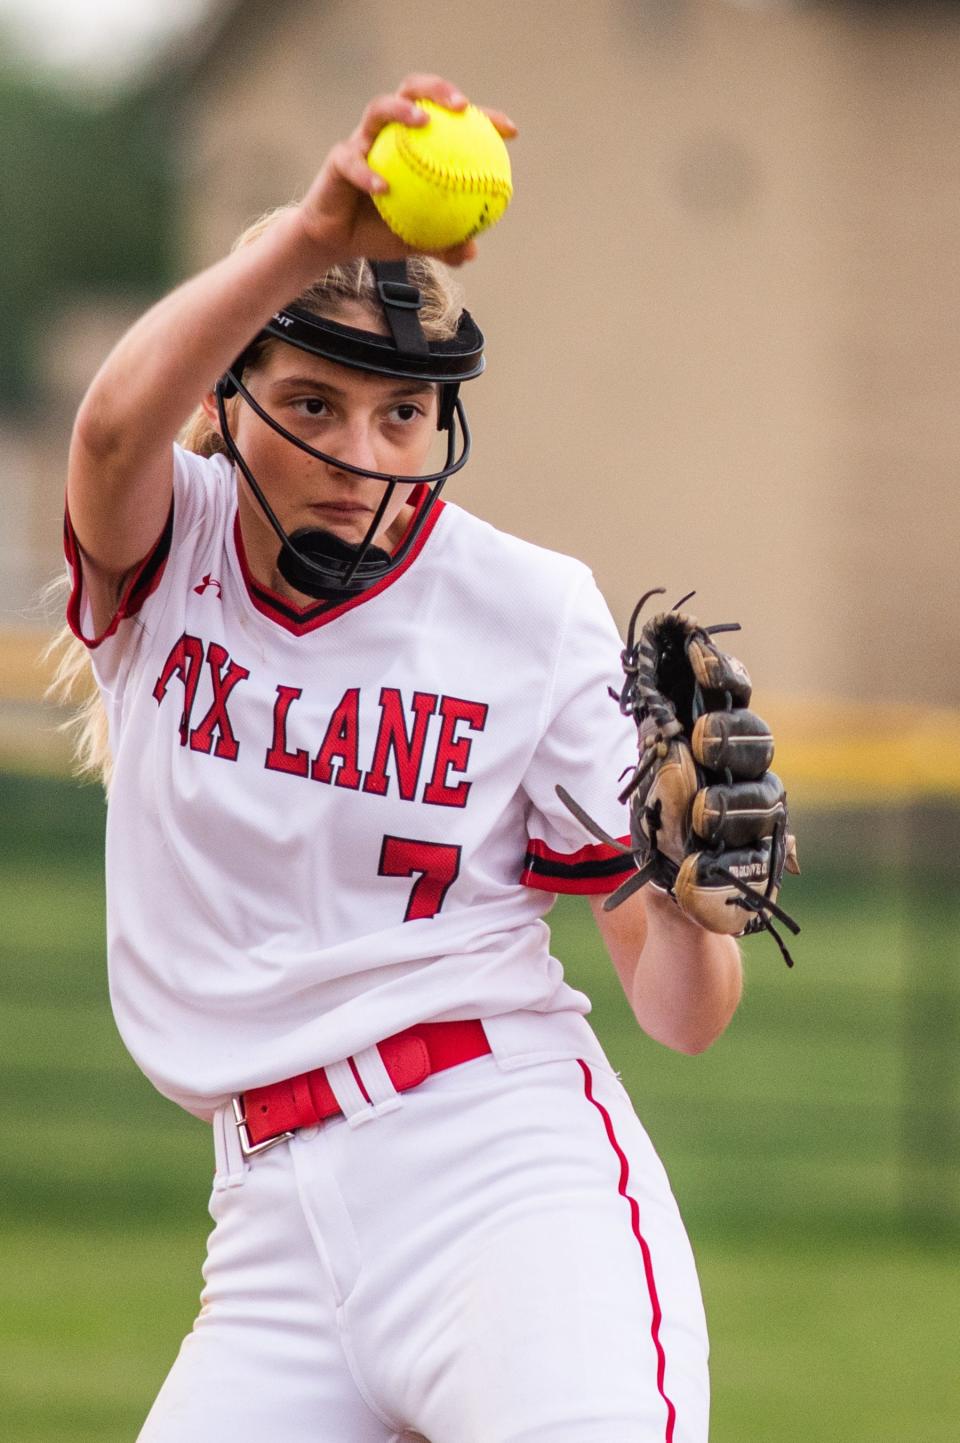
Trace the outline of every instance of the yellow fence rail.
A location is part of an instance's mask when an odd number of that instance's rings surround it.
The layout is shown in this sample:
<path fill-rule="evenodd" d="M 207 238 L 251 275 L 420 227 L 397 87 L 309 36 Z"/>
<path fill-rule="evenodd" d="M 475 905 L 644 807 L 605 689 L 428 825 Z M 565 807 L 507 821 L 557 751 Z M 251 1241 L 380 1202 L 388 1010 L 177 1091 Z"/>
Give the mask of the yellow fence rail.
<path fill-rule="evenodd" d="M 757 694 L 754 704 L 771 726 L 777 741 L 776 769 L 787 783 L 791 804 L 825 807 L 896 806 L 916 798 L 960 795 L 960 710 L 836 699 Z M 50 635 L 39 629 L 0 629 L 0 766 L 62 772 L 69 767 L 69 744 L 58 728 L 64 717 L 63 711 L 43 700 L 50 677 L 50 665 L 41 660 Z"/>

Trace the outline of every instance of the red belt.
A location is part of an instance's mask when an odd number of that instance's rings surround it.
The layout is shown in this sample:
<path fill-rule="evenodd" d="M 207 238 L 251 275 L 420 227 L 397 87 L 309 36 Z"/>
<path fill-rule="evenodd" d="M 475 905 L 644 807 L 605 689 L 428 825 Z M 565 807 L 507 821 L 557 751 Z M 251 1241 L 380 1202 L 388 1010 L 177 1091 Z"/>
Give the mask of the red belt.
<path fill-rule="evenodd" d="M 342 1112 L 323 1068 L 318 1068 L 283 1081 L 248 1090 L 232 1101 L 242 1148 L 245 1155 L 261 1151 L 291 1136 L 296 1129 L 313 1125 Z M 399 1093 L 416 1086 L 430 1075 L 489 1053 L 491 1048 L 479 1019 L 440 1023 L 424 1023 L 384 1039 L 377 1046 L 389 1078 Z M 368 1096 L 354 1062 L 349 1061 L 364 1097 Z"/>

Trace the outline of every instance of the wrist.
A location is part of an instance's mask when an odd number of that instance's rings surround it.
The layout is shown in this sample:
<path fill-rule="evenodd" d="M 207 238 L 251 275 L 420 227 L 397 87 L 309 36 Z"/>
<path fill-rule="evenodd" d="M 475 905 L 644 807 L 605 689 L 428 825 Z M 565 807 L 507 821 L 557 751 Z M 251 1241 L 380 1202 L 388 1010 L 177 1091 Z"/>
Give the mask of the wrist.
<path fill-rule="evenodd" d="M 264 234 L 262 239 L 273 246 L 276 266 L 289 276 L 290 297 L 304 289 L 331 267 L 347 259 L 338 250 L 327 230 L 310 219 L 301 203 L 288 208 Z"/>
<path fill-rule="evenodd" d="M 342 218 L 332 217 L 311 203 L 309 195 L 290 209 L 288 218 L 290 225 L 290 243 L 305 267 L 310 280 L 335 265 L 347 265 L 361 254 L 354 245 L 349 244 L 349 232 L 346 236 Z"/>
<path fill-rule="evenodd" d="M 707 930 L 698 922 L 683 911 L 675 894 L 652 880 L 645 889 L 648 895 L 651 914 L 665 926 L 674 927 L 683 932 L 702 933 Z"/>

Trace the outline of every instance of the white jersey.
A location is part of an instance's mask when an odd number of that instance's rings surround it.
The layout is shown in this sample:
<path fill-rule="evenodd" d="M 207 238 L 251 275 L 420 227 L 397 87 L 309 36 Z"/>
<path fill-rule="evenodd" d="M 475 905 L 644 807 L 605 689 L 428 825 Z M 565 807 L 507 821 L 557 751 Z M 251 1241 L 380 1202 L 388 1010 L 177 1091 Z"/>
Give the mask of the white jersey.
<path fill-rule="evenodd" d="M 205 1119 L 236 1092 L 330 1064 L 418 1022 L 482 1017 L 495 1055 L 509 1067 L 545 1056 L 583 1056 L 590 1046 L 587 997 L 566 983 L 543 920 L 556 892 L 607 892 L 631 871 L 630 858 L 593 843 L 555 795 L 560 781 L 613 836 L 626 830 L 615 779 L 635 758 L 635 730 L 607 694 L 619 681 L 620 636 L 588 570 L 579 562 L 505 535 L 452 504 L 439 503 L 402 568 L 356 600 L 298 608 L 254 580 L 244 556 L 231 463 L 175 450 L 174 506 L 164 536 L 133 579 L 107 632 L 95 639 L 69 524 L 67 550 L 74 578 L 69 620 L 88 645 L 108 712 L 115 769 L 106 830 L 110 992 L 119 1030 L 137 1063 L 161 1092 Z"/>

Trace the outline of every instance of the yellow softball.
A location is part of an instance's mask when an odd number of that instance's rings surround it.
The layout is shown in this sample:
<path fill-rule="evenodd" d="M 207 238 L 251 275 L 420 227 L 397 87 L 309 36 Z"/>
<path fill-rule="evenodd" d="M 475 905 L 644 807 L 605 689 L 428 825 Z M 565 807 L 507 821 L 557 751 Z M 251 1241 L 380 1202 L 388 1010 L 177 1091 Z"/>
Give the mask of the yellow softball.
<path fill-rule="evenodd" d="M 425 98 L 416 102 L 430 117 L 425 125 L 413 128 L 392 121 L 379 132 L 369 152 L 367 163 L 389 183 L 390 191 L 372 196 L 385 223 L 413 249 L 435 251 L 458 245 L 498 222 L 512 197 L 511 167 L 505 143 L 489 118 L 472 104 L 463 111 L 450 111 Z"/>

